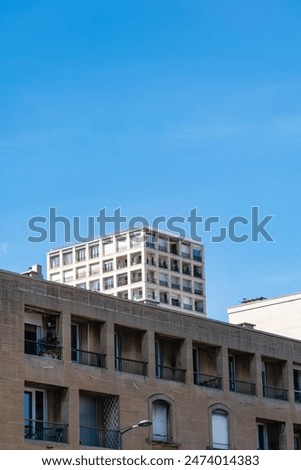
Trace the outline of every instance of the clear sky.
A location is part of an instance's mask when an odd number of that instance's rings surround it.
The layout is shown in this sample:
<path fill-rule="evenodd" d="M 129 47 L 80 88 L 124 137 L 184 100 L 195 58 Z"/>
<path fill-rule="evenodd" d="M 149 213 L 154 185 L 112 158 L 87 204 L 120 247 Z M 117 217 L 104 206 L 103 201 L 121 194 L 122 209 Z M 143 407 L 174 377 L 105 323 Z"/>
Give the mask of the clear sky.
<path fill-rule="evenodd" d="M 301 155 L 301 2 L 297 0 L 124 0 L 2 0 L 0 20 L 0 182 L 1 192 L 0 267 L 20 273 L 36 262 L 42 264 L 45 272 L 46 251 L 64 243 L 58 231 L 57 241 L 30 242 L 27 237 L 35 235 L 28 226 L 29 220 L 38 216 L 46 218 L 45 227 L 49 221 L 49 207 L 56 208 L 56 214 L 68 218 L 79 217 L 84 237 L 88 216 L 96 218 L 103 207 L 110 216 L 118 207 L 128 220 L 137 215 L 151 221 L 156 217 L 188 217 L 194 207 L 202 218 L 218 217 L 219 221 L 206 233 L 203 224 L 198 224 L 198 235 L 203 236 L 206 253 L 207 308 L 209 317 L 227 321 L 226 309 L 245 298 L 275 296 L 301 291 L 300 199 Z M 259 207 L 259 222 L 267 216 L 274 216 L 264 227 L 274 241 L 268 241 L 259 232 L 258 241 L 253 240 L 250 226 L 252 207 Z M 240 216 L 249 224 L 235 224 L 235 236 L 249 235 L 246 241 L 239 243 L 227 238 L 219 243 L 214 241 L 221 227 L 228 227 L 231 220 Z"/>

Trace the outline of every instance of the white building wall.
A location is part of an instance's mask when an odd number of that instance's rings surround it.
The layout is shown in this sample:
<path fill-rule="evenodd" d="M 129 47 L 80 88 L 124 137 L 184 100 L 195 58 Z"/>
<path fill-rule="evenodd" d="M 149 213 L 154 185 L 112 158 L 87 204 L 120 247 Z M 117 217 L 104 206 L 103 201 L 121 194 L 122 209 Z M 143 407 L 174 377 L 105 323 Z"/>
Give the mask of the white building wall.
<path fill-rule="evenodd" d="M 234 324 L 243 324 L 245 323 L 253 325 L 255 329 L 301 340 L 301 293 L 298 293 L 275 298 L 246 302 L 239 305 L 227 308 L 229 323 Z"/>

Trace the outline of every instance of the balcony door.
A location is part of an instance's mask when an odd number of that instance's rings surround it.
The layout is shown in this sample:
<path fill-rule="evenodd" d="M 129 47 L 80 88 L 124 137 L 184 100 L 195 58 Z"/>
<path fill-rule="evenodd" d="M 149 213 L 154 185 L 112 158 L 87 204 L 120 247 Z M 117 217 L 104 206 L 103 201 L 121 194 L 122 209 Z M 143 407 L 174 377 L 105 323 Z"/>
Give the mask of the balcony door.
<path fill-rule="evenodd" d="M 46 414 L 46 405 L 45 390 L 25 390 L 24 395 L 24 415 L 25 437 L 30 438 L 42 438 L 38 433 L 43 433 L 44 423 L 45 418 Z"/>

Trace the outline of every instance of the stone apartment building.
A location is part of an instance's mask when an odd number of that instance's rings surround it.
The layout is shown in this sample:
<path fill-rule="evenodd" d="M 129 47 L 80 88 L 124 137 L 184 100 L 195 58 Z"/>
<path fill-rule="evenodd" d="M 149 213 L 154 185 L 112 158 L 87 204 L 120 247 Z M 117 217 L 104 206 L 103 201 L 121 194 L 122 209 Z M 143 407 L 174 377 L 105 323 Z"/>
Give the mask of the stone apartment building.
<path fill-rule="evenodd" d="M 132 450 L 173 449 L 189 450 L 198 449 L 299 449 L 301 437 L 301 341 L 253 330 L 247 325 L 242 326 L 232 325 L 183 312 L 179 312 L 15 273 L 0 270 L 0 398 L 1 408 L 0 449 L 116 449 L 120 448 Z M 152 421 L 151 426 L 126 430 L 145 420 Z"/>

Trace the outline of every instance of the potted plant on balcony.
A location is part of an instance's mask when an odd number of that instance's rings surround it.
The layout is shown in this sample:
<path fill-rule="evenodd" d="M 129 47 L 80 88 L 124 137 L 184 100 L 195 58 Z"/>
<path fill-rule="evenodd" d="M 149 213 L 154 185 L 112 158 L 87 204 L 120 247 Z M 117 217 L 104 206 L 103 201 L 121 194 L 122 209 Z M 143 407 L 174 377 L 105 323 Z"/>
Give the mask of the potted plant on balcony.
<path fill-rule="evenodd" d="M 60 359 L 61 353 L 61 351 L 59 345 L 59 341 L 57 337 L 51 332 L 48 332 L 47 335 L 39 340 L 40 355 L 46 357 Z"/>

